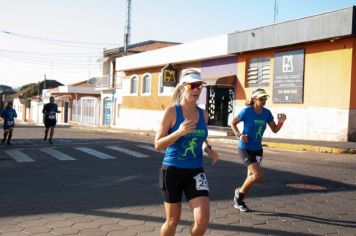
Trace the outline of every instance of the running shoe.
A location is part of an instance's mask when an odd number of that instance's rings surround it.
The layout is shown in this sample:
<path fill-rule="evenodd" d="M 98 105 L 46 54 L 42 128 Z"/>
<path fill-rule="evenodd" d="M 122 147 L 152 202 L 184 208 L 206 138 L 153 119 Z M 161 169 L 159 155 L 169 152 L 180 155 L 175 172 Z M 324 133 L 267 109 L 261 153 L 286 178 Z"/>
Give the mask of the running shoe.
<path fill-rule="evenodd" d="M 240 210 L 240 211 L 245 212 L 249 211 L 249 209 L 246 205 L 244 201 L 243 202 L 244 197 L 243 193 L 239 192 L 239 187 L 236 191 L 235 189 L 234 200 L 234 207 Z"/>
<path fill-rule="evenodd" d="M 247 212 L 251 210 L 247 207 L 247 206 L 244 201 L 239 201 L 238 203 L 233 206 L 238 209 L 242 212 Z"/>

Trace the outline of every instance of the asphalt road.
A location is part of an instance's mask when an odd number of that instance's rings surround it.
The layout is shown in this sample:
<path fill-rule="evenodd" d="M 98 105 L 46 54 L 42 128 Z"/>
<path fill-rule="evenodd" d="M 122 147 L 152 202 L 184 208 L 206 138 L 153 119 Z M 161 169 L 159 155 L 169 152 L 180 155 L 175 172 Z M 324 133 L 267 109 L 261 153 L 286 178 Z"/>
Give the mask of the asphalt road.
<path fill-rule="evenodd" d="M 43 127 L 30 127 L 16 128 L 12 147 L 5 144 L 0 145 L 0 236 L 21 235 L 96 235 L 159 235 L 159 229 L 164 220 L 164 213 L 161 195 L 158 186 L 158 172 L 163 154 L 153 149 L 153 137 L 120 133 L 113 133 L 63 128 L 57 128 L 53 146 L 42 141 Z M 356 235 L 356 155 L 331 154 L 265 149 L 264 168 L 264 181 L 253 188 L 247 201 L 248 206 L 254 210 L 249 213 L 241 213 L 233 207 L 232 199 L 234 189 L 245 179 L 246 171 L 235 151 L 234 145 L 213 143 L 213 147 L 221 154 L 221 160 L 213 168 L 207 158 L 205 165 L 211 191 L 211 219 L 207 235 Z M 177 230 L 177 235 L 187 235 L 192 221 L 192 215 L 188 205 L 185 203 L 180 224 Z"/>

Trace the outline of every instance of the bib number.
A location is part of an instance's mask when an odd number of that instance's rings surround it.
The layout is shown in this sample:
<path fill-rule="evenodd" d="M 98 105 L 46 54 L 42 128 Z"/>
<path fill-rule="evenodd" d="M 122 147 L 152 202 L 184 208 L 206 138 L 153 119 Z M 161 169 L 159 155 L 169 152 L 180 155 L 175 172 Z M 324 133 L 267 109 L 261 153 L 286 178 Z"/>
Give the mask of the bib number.
<path fill-rule="evenodd" d="M 209 191 L 209 188 L 207 179 L 205 173 L 199 173 L 199 174 L 194 177 L 194 178 L 196 182 L 196 189 L 199 190 L 204 190 Z"/>
<path fill-rule="evenodd" d="M 262 165 L 262 161 L 263 157 L 261 156 L 256 156 L 256 159 L 259 165 Z"/>
<path fill-rule="evenodd" d="M 7 121 L 7 125 L 10 126 L 14 125 L 14 121 Z"/>
<path fill-rule="evenodd" d="M 50 119 L 55 119 L 55 114 L 51 114 L 47 117 Z"/>

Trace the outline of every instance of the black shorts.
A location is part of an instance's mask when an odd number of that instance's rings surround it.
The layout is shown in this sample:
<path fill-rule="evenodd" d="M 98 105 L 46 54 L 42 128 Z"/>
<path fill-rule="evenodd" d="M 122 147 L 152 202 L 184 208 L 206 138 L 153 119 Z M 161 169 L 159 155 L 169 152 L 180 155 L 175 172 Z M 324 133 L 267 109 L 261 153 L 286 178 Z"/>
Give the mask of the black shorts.
<path fill-rule="evenodd" d="M 51 127 L 55 127 L 56 125 L 56 120 L 52 119 L 54 120 L 46 119 L 45 122 L 45 127 L 47 128 Z"/>
<path fill-rule="evenodd" d="M 178 168 L 170 166 L 163 166 L 160 168 L 159 181 L 159 185 L 165 202 L 170 203 L 178 203 L 182 201 L 182 193 L 184 192 L 187 202 L 194 198 L 202 196 L 209 196 L 209 189 L 207 179 L 205 174 L 203 168 L 191 169 L 186 169 Z"/>
<path fill-rule="evenodd" d="M 241 158 L 244 164 L 247 166 L 253 163 L 255 163 L 257 162 L 261 164 L 262 163 L 263 153 L 263 149 L 255 151 L 239 148 L 237 148 L 239 155 Z"/>
<path fill-rule="evenodd" d="M 4 121 L 3 125 L 3 129 L 6 130 L 13 129 L 14 127 L 14 122 L 12 121 L 13 122 L 9 121 L 11 122 L 7 121 Z"/>

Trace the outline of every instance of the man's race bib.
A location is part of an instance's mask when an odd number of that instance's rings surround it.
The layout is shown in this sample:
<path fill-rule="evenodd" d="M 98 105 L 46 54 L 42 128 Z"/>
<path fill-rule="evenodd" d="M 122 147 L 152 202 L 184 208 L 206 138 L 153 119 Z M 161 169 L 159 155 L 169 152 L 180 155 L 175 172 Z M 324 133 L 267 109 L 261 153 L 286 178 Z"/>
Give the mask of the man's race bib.
<path fill-rule="evenodd" d="M 48 116 L 49 119 L 55 119 L 56 117 L 55 113 L 51 112 Z"/>
<path fill-rule="evenodd" d="M 196 189 L 199 190 L 204 190 L 209 191 L 209 188 L 207 179 L 205 173 L 199 173 L 199 174 L 194 177 L 194 178 L 196 182 Z"/>
<path fill-rule="evenodd" d="M 262 161 L 263 157 L 261 156 L 256 156 L 256 159 L 259 164 L 262 165 Z"/>
<path fill-rule="evenodd" d="M 7 121 L 7 125 L 10 126 L 14 125 L 14 121 Z"/>

